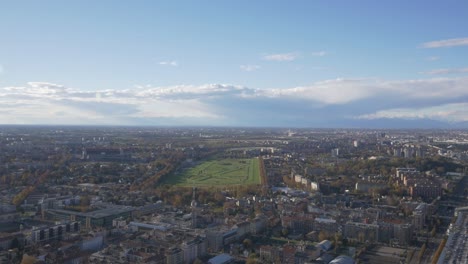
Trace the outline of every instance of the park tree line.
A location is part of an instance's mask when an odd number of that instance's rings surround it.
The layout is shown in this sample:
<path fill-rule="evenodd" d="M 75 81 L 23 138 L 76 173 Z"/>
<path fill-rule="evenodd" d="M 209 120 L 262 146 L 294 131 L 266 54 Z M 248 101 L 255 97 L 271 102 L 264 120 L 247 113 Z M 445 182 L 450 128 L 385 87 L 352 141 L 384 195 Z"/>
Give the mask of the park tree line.
<path fill-rule="evenodd" d="M 261 190 L 260 185 L 237 185 L 235 186 L 226 186 L 198 188 L 196 190 L 196 199 L 199 204 L 210 204 L 216 207 L 220 207 L 223 206 L 227 196 L 236 198 L 240 198 L 249 195 L 259 195 Z M 159 199 L 176 207 L 189 206 L 193 198 L 193 189 L 190 187 L 182 187 L 171 185 L 163 185 L 148 192 L 156 197 L 154 199 Z"/>
<path fill-rule="evenodd" d="M 326 174 L 332 176 L 342 175 L 349 176 L 355 176 L 363 174 L 378 175 L 378 174 L 385 175 L 395 174 L 395 168 L 402 167 L 413 167 L 421 171 L 433 171 L 439 174 L 443 174 L 447 172 L 462 172 L 464 167 L 461 165 L 445 157 L 439 156 L 433 156 L 435 157 L 406 159 L 402 158 L 379 159 L 373 160 L 363 160 L 359 159 L 346 161 L 341 163 L 336 163 L 326 167 Z"/>
<path fill-rule="evenodd" d="M 37 187 L 45 183 L 49 175 L 49 171 L 47 170 L 40 173 L 38 172 L 36 176 L 33 178 L 31 178 L 32 182 L 32 184 L 28 186 L 18 193 L 13 197 L 12 202 L 15 206 L 17 206 L 21 205 L 28 196 L 35 191 Z"/>

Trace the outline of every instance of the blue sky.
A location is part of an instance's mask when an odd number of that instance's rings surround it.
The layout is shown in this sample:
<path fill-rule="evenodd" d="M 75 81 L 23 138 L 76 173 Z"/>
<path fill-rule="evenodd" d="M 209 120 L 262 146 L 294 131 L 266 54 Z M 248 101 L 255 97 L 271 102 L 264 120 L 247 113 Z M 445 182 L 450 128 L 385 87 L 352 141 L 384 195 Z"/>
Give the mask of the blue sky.
<path fill-rule="evenodd" d="M 464 1 L 8 1 L 2 1 L 0 8 L 0 124 L 94 124 L 117 125 L 187 125 L 321 127 L 420 127 L 467 126 L 468 115 L 468 2 Z"/>

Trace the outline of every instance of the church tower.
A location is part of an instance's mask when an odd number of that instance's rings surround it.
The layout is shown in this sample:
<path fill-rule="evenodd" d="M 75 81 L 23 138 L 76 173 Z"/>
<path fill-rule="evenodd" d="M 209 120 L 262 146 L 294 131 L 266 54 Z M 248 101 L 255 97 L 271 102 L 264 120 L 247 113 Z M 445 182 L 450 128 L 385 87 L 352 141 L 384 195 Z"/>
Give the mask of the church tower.
<path fill-rule="evenodd" d="M 196 199 L 196 189 L 197 188 L 193 187 L 193 195 L 191 205 L 191 213 L 192 219 L 191 227 L 193 228 L 197 228 L 197 221 L 198 213 L 197 215 L 198 207 L 197 209 L 198 205 Z"/>

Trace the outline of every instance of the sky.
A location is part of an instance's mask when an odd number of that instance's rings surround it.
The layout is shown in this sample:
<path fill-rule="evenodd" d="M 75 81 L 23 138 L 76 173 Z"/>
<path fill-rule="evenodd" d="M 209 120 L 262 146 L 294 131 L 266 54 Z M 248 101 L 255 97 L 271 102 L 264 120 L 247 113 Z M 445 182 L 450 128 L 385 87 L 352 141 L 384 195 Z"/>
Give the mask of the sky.
<path fill-rule="evenodd" d="M 468 128 L 468 1 L 333 1 L 277 1 L 271 0 L 239 1 L 103 1 L 12 1 L 0 1 L 0 124 L 198 126 L 229 126 L 383 128 Z"/>

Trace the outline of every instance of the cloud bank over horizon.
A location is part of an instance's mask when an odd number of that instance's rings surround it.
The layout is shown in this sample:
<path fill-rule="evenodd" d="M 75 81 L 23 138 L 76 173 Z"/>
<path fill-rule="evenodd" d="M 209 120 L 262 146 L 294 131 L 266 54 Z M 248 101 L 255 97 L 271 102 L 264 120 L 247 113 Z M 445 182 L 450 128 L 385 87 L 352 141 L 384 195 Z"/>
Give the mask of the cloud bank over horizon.
<path fill-rule="evenodd" d="M 435 127 L 457 125 L 466 127 L 468 120 L 468 76 L 458 78 L 436 78 L 393 81 L 369 78 L 345 79 L 333 79 L 316 82 L 309 85 L 286 88 L 259 89 L 240 85 L 225 84 L 179 85 L 161 87 L 149 85 L 139 86 L 124 90 L 108 89 L 89 91 L 46 82 L 29 82 L 22 86 L 0 87 L 0 124 L 50 124 L 73 125 L 168 125 L 255 126 L 324 127 L 374 127 L 385 126 L 386 122 L 393 127 L 396 120 L 401 122 L 401 127 L 409 124 L 413 127 Z"/>
<path fill-rule="evenodd" d="M 299 1 L 293 5 L 285 1 L 274 1 L 265 10 L 265 3 L 258 1 L 182 1 L 140 1 L 131 4 L 120 1 L 74 1 L 64 5 L 55 1 L 42 1 L 38 4 L 26 5 L 10 0 L 0 8 L 1 35 L 5 37 L 0 52 L 0 124 L 26 124 L 194 126 L 244 126 L 390 128 L 468 127 L 468 35 L 466 30 L 468 1 L 435 2 L 430 5 L 399 0 L 393 1 L 370 1 L 348 4 L 326 1 Z"/>

